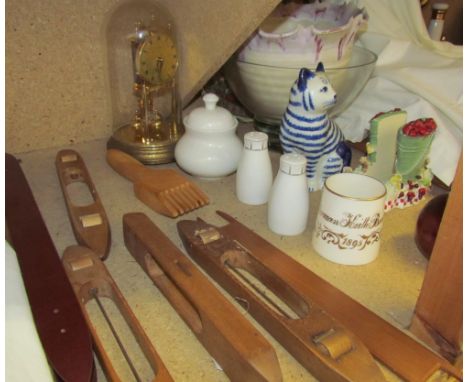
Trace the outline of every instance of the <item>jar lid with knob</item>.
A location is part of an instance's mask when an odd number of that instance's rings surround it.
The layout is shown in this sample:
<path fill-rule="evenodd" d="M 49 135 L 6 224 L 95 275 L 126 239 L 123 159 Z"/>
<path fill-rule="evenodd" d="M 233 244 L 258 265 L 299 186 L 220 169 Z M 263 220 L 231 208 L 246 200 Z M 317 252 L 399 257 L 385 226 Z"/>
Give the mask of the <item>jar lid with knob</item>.
<path fill-rule="evenodd" d="M 219 98 L 215 93 L 208 93 L 203 96 L 204 107 L 198 107 L 191 111 L 184 119 L 184 124 L 187 129 L 203 132 L 224 132 L 236 129 L 238 122 L 236 118 L 226 109 L 217 105 Z"/>

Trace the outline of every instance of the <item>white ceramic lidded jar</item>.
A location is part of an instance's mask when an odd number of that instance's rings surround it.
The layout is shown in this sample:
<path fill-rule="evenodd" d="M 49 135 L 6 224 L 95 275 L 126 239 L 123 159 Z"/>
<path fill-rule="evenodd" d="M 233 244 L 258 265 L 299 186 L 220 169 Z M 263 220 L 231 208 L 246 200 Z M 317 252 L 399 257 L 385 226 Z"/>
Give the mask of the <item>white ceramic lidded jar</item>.
<path fill-rule="evenodd" d="M 212 93 L 208 93 L 203 96 L 204 107 L 194 108 L 184 119 L 185 133 L 178 142 L 175 148 L 175 158 L 178 165 L 185 171 L 192 175 L 207 178 L 217 178 L 228 175 L 236 171 L 242 152 L 242 143 L 236 132 L 238 121 L 227 109 L 217 106 L 219 97 Z"/>
<path fill-rule="evenodd" d="M 267 202 L 272 184 L 272 166 L 268 151 L 268 135 L 262 132 L 255 131 L 244 134 L 244 148 L 239 163 L 236 176 L 236 194 L 238 199 L 245 204 L 254 205 L 259 205 Z"/>
<path fill-rule="evenodd" d="M 299 235 L 306 229 L 309 210 L 309 194 L 306 177 L 306 159 L 303 155 L 292 153 L 290 154 L 285 154 L 280 157 L 280 163 L 279 170 L 272 187 L 268 203 L 268 226 L 274 232 L 281 235 Z"/>

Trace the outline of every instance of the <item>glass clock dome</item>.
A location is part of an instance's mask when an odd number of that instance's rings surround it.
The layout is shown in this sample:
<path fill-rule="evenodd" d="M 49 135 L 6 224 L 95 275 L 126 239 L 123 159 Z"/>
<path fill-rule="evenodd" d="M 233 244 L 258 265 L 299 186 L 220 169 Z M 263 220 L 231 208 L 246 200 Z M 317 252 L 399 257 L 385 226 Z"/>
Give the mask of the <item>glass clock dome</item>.
<path fill-rule="evenodd" d="M 174 160 L 174 148 L 183 131 L 177 86 L 178 56 L 174 23 L 169 13 L 159 4 L 146 0 L 135 0 L 122 2 L 110 13 L 106 23 L 107 60 L 109 73 L 109 87 L 112 112 L 113 134 L 108 143 L 108 148 L 120 149 L 146 164 L 168 163 Z"/>

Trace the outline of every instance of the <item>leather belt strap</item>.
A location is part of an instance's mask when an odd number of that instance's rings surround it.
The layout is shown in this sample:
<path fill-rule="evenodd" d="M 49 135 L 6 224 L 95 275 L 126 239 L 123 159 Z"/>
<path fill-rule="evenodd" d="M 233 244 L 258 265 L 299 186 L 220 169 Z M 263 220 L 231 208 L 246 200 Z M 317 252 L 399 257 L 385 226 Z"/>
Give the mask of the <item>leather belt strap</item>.
<path fill-rule="evenodd" d="M 79 305 L 63 268 L 58 254 L 35 201 L 25 176 L 16 158 L 10 154 L 6 154 L 5 164 L 6 174 L 5 217 L 11 243 L 16 252 L 23 279 L 37 330 L 50 366 L 60 380 L 67 382 L 91 381 L 96 379 L 91 338 Z"/>

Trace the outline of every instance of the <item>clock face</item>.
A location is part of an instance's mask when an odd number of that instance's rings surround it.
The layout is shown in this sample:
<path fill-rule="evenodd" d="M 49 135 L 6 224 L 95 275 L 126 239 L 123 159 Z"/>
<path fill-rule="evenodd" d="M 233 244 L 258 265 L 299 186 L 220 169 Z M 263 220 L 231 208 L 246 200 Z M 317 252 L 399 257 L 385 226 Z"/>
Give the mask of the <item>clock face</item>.
<path fill-rule="evenodd" d="M 152 85 L 161 85 L 170 81 L 174 78 L 177 68 L 178 63 L 177 58 L 177 51 L 173 40 L 169 35 L 160 33 L 151 33 L 140 46 L 137 52 L 136 59 L 136 69 L 139 76 L 148 83 Z"/>

